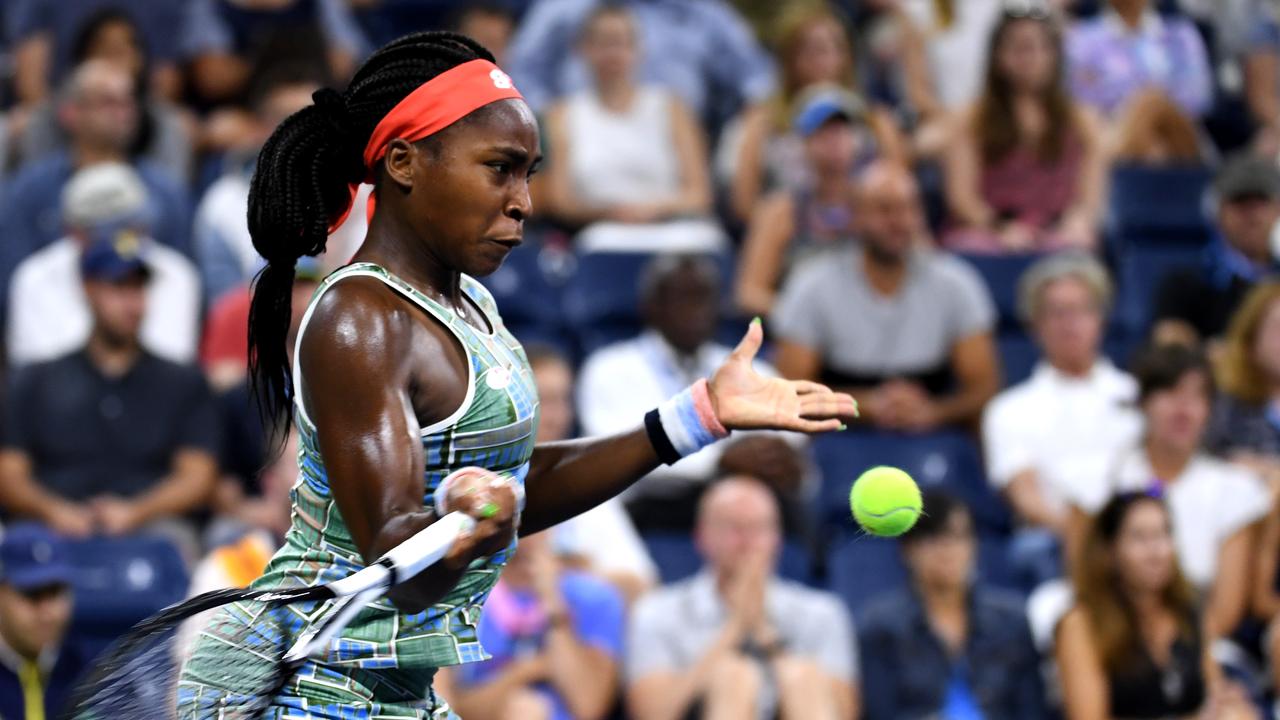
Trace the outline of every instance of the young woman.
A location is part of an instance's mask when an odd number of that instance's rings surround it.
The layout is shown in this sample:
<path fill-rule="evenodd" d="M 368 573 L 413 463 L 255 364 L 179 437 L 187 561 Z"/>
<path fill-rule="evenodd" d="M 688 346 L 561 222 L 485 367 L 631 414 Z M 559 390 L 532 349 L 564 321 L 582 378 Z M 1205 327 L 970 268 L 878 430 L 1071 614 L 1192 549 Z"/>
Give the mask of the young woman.
<path fill-rule="evenodd" d="M 958 117 L 945 157 L 947 198 L 953 226 L 944 237 L 944 245 L 957 250 L 994 253 L 1039 251 L 1070 247 L 1093 247 L 1102 205 L 1106 165 L 1097 117 L 1071 99 L 1063 82 L 1061 39 L 1053 20 L 1047 14 L 1005 13 L 990 36 L 989 65 L 980 99 Z"/>
<path fill-rule="evenodd" d="M 663 462 L 672 462 L 736 428 L 777 427 L 805 431 L 833 430 L 856 411 L 852 399 L 817 385 L 761 378 L 749 366 L 763 336 L 758 322 L 710 382 L 700 381 L 645 417 L 637 429 L 608 438 L 534 445 L 538 412 L 535 388 L 523 350 L 502 324 L 490 295 L 472 277 L 491 274 L 520 241 L 531 208 L 527 183 L 538 162 L 539 134 L 532 112 L 486 50 L 464 35 L 422 32 L 393 41 L 370 57 L 344 92 L 319 90 L 312 105 L 285 120 L 263 148 L 252 185 L 248 220 L 256 247 L 268 262 L 255 287 L 250 330 L 253 380 L 268 417 L 298 415 L 301 478 L 292 492 L 292 523 L 284 544 L 254 586 L 277 587 L 329 581 L 346 576 L 437 519 L 437 498 L 478 518 L 475 530 L 457 542 L 444 560 L 363 610 L 332 655 L 307 664 L 274 701 L 274 717 L 448 718 L 448 707 L 430 688 L 436 668 L 486 657 L 475 635 L 481 608 L 519 533 L 535 533 L 599 504 Z M 236 671 L 252 672 L 265 661 L 226 639 L 251 631 L 294 637 L 314 619 L 286 609 L 255 616 L 234 605 L 210 622 L 184 668 L 179 688 L 180 716 L 210 718 L 237 688 Z M 286 350 L 293 268 L 298 257 L 322 252 L 329 231 L 350 213 L 355 184 L 367 180 L 374 184 L 368 237 L 352 262 L 322 282 L 303 319 L 291 373 Z"/>
<path fill-rule="evenodd" d="M 1081 560 L 1072 573 L 1077 602 L 1058 626 L 1054 651 L 1060 674 L 1067 720 L 1104 720 L 1108 718 L 1165 718 L 1190 716 L 1200 709 L 1207 696 L 1207 679 L 1210 675 L 1208 647 L 1201 634 L 1192 591 L 1179 571 L 1169 513 L 1162 501 L 1145 493 L 1115 495 L 1096 515 L 1086 535 Z"/>

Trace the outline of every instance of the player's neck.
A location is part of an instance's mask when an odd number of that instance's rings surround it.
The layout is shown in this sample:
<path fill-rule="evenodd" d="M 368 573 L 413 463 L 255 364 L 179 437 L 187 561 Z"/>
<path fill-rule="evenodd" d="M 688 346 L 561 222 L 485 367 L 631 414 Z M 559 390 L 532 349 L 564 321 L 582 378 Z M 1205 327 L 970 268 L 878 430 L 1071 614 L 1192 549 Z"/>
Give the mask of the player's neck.
<path fill-rule="evenodd" d="M 455 305 L 461 304 L 461 274 L 433 254 L 426 243 L 415 237 L 411 231 L 395 218 L 395 212 L 378 212 L 374 216 L 364 243 L 354 257 L 352 261 L 373 263 L 382 267 L 433 299 Z"/>

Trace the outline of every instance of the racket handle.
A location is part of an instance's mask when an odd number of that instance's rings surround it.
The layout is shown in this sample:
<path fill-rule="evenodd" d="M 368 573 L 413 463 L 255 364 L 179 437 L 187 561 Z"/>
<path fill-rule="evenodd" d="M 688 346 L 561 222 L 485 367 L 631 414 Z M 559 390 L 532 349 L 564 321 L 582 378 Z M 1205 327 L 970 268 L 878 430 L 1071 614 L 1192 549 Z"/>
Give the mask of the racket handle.
<path fill-rule="evenodd" d="M 472 530 L 476 522 L 471 516 L 458 510 L 447 514 L 387 552 L 380 561 L 390 565 L 398 582 L 403 582 L 416 575 L 445 556 L 459 536 Z"/>

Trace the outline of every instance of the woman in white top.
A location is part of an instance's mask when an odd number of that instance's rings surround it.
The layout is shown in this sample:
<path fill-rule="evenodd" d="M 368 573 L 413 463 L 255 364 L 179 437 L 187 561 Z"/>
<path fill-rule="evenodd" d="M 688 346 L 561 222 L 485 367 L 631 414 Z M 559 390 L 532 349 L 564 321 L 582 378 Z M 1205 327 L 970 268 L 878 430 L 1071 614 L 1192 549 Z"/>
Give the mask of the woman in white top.
<path fill-rule="evenodd" d="M 1182 572 L 1201 596 L 1207 638 L 1221 637 L 1232 632 L 1244 616 L 1249 595 L 1249 564 L 1253 555 L 1253 525 L 1268 513 L 1272 499 L 1259 478 L 1251 471 L 1207 455 L 1201 450 L 1213 394 L 1210 370 L 1201 354 L 1181 346 L 1166 346 L 1149 350 L 1139 359 L 1134 372 L 1139 384 L 1139 403 L 1147 426 L 1141 445 L 1123 451 L 1100 463 L 1095 472 L 1081 474 L 1073 488 L 1072 511 L 1068 526 L 1069 557 L 1079 559 L 1088 514 L 1096 513 L 1112 496 L 1120 492 L 1157 491 L 1166 499 L 1173 521 L 1174 543 Z"/>
<path fill-rule="evenodd" d="M 638 84 L 634 78 L 638 55 L 636 26 L 629 12 L 620 6 L 604 5 L 592 13 L 583 24 L 579 48 L 593 76 L 592 86 L 557 103 L 549 110 L 546 121 L 549 162 L 545 202 L 549 213 L 566 223 L 580 227 L 601 221 L 629 224 L 655 223 L 683 217 L 709 215 L 711 208 L 711 193 L 705 142 L 695 118 L 674 94 L 663 88 Z"/>

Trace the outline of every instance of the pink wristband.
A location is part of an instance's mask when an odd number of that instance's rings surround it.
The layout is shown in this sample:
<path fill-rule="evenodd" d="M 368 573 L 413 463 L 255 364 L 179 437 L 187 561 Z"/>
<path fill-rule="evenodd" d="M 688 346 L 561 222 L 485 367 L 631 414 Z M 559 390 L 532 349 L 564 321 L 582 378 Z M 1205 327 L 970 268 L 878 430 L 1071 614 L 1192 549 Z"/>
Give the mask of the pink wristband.
<path fill-rule="evenodd" d="M 697 381 L 691 386 L 691 390 L 695 408 L 700 422 L 715 438 L 719 439 L 729 436 L 729 431 L 720 421 L 716 415 L 709 391 L 709 382 L 703 377 Z"/>

